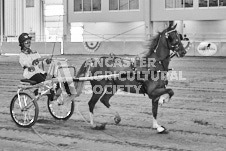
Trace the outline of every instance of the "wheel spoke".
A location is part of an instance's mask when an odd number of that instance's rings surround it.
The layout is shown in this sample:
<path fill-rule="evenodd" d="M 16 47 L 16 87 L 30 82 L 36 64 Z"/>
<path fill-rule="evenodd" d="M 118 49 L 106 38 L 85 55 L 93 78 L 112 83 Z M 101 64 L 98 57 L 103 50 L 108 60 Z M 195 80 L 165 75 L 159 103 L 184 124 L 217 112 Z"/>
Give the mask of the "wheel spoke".
<path fill-rule="evenodd" d="M 62 95 L 56 100 L 52 101 L 48 100 L 48 108 L 51 115 L 56 119 L 61 120 L 65 120 L 69 119 L 72 115 L 74 110 L 74 103 L 73 101 L 69 102 L 64 102 L 63 97 L 63 95 Z"/>
<path fill-rule="evenodd" d="M 16 124 L 23 127 L 29 127 L 33 125 L 36 121 L 38 116 L 38 107 L 37 102 L 32 99 L 32 97 L 25 93 L 20 93 L 20 94 L 15 96 L 11 102 L 10 109 L 11 116 Z"/>

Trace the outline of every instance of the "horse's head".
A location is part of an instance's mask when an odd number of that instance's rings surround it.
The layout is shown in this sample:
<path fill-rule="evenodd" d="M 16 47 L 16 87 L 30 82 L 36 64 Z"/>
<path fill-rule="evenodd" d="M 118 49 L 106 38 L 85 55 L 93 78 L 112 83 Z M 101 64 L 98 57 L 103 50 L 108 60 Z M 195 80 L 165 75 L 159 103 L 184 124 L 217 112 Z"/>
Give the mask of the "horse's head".
<path fill-rule="evenodd" d="M 170 24 L 168 28 L 164 30 L 161 34 L 162 40 L 163 38 L 163 44 L 165 40 L 165 45 L 164 45 L 166 49 L 172 50 L 174 54 L 178 57 L 184 57 L 186 53 L 186 50 L 183 45 L 181 41 L 181 40 L 180 36 L 176 30 L 177 23 L 176 25 L 174 25 Z"/>
<path fill-rule="evenodd" d="M 164 30 L 157 35 L 152 38 L 151 41 L 148 46 L 149 48 L 148 52 L 145 52 L 143 56 L 141 57 L 151 58 L 155 58 L 160 67 L 157 68 L 157 70 L 166 71 L 168 71 L 169 61 L 170 63 L 170 58 L 176 55 L 176 56 L 181 57 L 185 56 L 186 52 L 185 48 L 184 48 L 179 35 L 176 30 L 176 26 L 178 25 L 174 25 L 170 24 L 169 27 Z M 170 51 L 173 51 L 173 54 L 170 54 Z"/>

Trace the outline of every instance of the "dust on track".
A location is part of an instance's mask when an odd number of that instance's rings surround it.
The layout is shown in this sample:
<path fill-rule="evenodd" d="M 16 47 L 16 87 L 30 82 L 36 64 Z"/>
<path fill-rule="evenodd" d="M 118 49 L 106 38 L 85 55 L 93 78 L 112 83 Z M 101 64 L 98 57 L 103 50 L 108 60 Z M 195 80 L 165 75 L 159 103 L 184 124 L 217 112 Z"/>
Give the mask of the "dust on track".
<path fill-rule="evenodd" d="M 108 122 L 106 130 L 102 131 L 97 131 L 90 129 L 90 126 L 85 123 L 76 111 L 68 121 L 55 121 L 48 112 L 46 104 L 46 99 L 44 98 L 38 102 L 40 109 L 39 120 L 33 127 L 44 139 L 40 138 L 33 129 L 20 128 L 15 125 L 10 116 L 9 109 L 9 105 L 12 98 L 15 94 L 17 86 L 22 76 L 22 68 L 18 65 L 18 56 L 0 56 L 0 96 L 1 100 L 0 113 L 0 145 L 2 150 L 44 150 L 87 150 L 97 151 L 102 150 L 112 151 L 115 150 L 134 151 L 145 150 L 166 150 L 179 151 L 200 150 L 221 151 L 226 150 L 226 109 L 225 97 L 226 87 L 226 73 L 225 58 L 203 57 L 196 57 L 174 58 L 170 65 L 174 70 L 183 72 L 183 76 L 187 79 L 184 81 L 170 81 L 168 86 L 174 90 L 175 95 L 169 103 L 159 107 L 159 123 L 167 127 L 170 133 L 165 135 L 159 135 L 152 128 L 152 117 L 150 100 L 142 95 L 118 94 L 111 99 L 111 103 L 118 111 L 123 119 L 120 125 L 114 125 L 113 117 L 99 101 L 95 109 L 95 119 L 97 123 Z M 89 94 L 83 94 L 77 100 L 80 104 L 79 109 L 85 118 L 89 118 L 87 103 L 91 95 Z M 70 63 L 79 67 L 83 61 L 92 56 L 80 55 L 57 56 L 68 58 Z M 51 145 L 45 139 L 51 141 Z"/>

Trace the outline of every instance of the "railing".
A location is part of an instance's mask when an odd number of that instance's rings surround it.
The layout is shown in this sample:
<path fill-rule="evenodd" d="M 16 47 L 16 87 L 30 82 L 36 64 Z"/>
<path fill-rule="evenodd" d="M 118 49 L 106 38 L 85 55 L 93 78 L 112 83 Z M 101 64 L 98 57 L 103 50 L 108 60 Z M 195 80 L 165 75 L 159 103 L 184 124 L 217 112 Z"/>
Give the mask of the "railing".
<path fill-rule="evenodd" d="M 144 41 L 153 36 L 154 35 L 136 34 L 84 34 L 79 36 L 83 38 L 78 42 L 89 41 L 101 41 L 105 42 L 118 41 L 125 41 L 123 42 L 130 41 Z M 203 41 L 222 42 L 226 42 L 226 33 L 197 33 L 199 34 L 191 33 L 186 33 L 187 36 L 190 40 L 195 41 Z M 68 42 L 74 42 L 70 35 L 67 36 L 67 35 L 63 37 L 58 35 L 52 35 L 48 36 L 42 35 L 35 35 L 35 38 L 31 39 L 35 42 L 63 42 L 61 41 Z M 18 42 L 18 36 L 10 35 L 6 35 L 8 36 L 3 35 L 3 42 Z M 0 36 L 0 40 L 1 42 L 1 38 Z"/>
<path fill-rule="evenodd" d="M 190 40 L 195 41 L 204 41 L 219 42 L 226 42 L 226 33 L 213 33 L 215 34 L 211 33 L 196 34 L 192 33 L 186 33 L 187 36 Z"/>
<path fill-rule="evenodd" d="M 62 40 L 62 36 L 56 35 L 47 36 L 43 35 L 34 35 L 36 36 L 32 38 L 32 41 L 39 42 L 61 42 Z M 10 35 L 6 35 L 8 36 L 3 35 L 3 42 L 18 42 L 18 37 L 20 36 Z M 0 36 L 0 40 L 1 42 L 1 38 Z"/>

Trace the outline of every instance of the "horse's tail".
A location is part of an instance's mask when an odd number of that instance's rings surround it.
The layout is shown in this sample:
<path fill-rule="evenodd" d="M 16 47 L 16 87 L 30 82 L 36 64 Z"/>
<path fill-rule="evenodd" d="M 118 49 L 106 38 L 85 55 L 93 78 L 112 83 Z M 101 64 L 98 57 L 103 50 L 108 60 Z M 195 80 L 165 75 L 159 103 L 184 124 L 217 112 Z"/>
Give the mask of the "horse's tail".
<path fill-rule="evenodd" d="M 89 76 L 90 66 L 91 66 L 90 64 L 90 60 L 86 60 L 82 65 L 76 74 L 75 78 L 76 76 L 76 78 L 83 77 L 87 77 Z M 84 81 L 78 81 L 80 82 L 76 82 L 75 85 L 75 86 L 77 93 L 78 96 L 81 94 L 84 87 Z"/>

